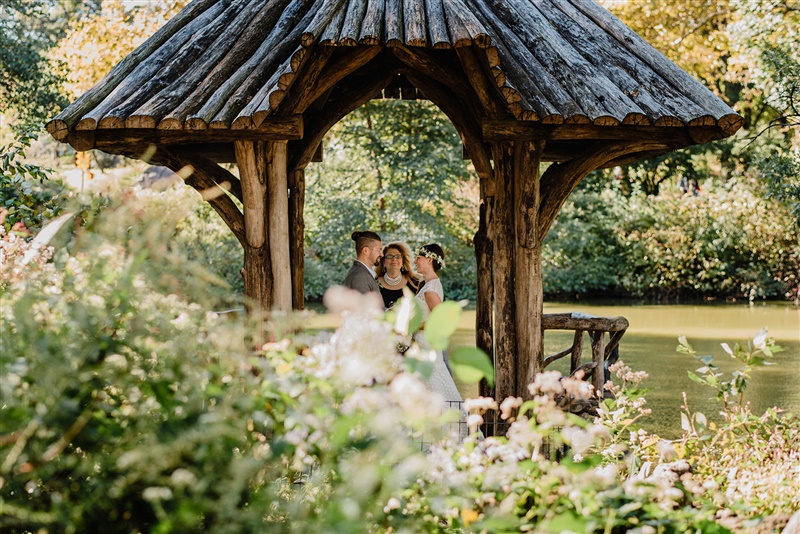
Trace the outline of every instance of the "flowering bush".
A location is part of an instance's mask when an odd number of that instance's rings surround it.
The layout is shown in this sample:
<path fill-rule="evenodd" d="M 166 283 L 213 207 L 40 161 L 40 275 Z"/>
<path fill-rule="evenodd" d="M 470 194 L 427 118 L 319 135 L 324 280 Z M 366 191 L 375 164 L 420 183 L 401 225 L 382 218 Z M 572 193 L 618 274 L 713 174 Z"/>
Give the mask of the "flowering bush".
<path fill-rule="evenodd" d="M 403 358 L 395 348 L 418 324 L 409 300 L 389 316 L 360 310 L 352 295 L 329 295 L 344 317 L 336 333 L 300 332 L 254 349 L 245 344 L 248 323 L 210 313 L 190 295 L 216 279 L 203 276 L 166 237 L 173 235 L 169 225 L 149 226 L 146 206 L 127 196 L 119 207 L 101 213 L 73 243 L 71 253 L 60 250 L 23 262 L 28 242 L 0 235 L 1 322 L 0 356 L 0 529 L 8 531 L 219 532 L 444 532 L 448 531 L 625 532 L 726 532 L 725 513 L 750 518 L 797 508 L 798 421 L 775 411 L 753 418 L 744 404 L 728 405 L 727 425 L 713 429 L 699 414 L 685 414 L 690 424 L 683 439 L 671 444 L 637 427 L 647 410 L 641 385 L 646 375 L 619 363 L 611 369 L 617 378 L 600 401 L 587 382 L 549 372 L 538 375 L 526 398 L 466 400 L 471 436 L 459 444 L 445 431 L 440 399 L 424 386 L 426 352 L 413 342 Z M 507 435 L 484 437 L 477 431 L 487 411 L 494 410 L 509 424 Z M 748 349 L 729 349 L 751 367 L 773 346 L 764 335 Z M 428 319 L 444 333 L 456 327 L 458 306 L 453 303 Z M 466 376 L 483 376 L 474 353 L 453 354 Z M 596 403 L 598 415 L 585 419 L 569 413 L 566 407 Z M 430 332 L 430 344 L 443 347 L 447 340 Z"/>

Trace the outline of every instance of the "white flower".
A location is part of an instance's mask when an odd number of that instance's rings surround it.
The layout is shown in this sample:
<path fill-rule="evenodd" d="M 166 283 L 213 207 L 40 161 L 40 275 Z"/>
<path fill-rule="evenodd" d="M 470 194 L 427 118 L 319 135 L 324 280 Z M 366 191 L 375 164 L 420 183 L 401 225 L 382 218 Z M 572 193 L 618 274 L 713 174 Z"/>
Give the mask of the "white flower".
<path fill-rule="evenodd" d="M 483 413 L 489 410 L 497 410 L 497 403 L 493 398 L 487 397 L 479 397 L 472 399 L 466 399 L 463 404 L 464 410 L 471 413 L 475 412 L 479 413 Z"/>
<path fill-rule="evenodd" d="M 518 409 L 522 404 L 524 400 L 520 397 L 508 397 L 504 399 L 500 405 L 501 415 L 502 420 L 506 420 L 512 417 L 513 410 Z"/>
<path fill-rule="evenodd" d="M 768 329 L 769 328 L 765 327 L 757 333 L 753 340 L 753 345 L 758 349 L 763 350 L 766 346 L 766 341 L 768 334 Z"/>
<path fill-rule="evenodd" d="M 391 497 L 384 508 L 384 513 L 389 513 L 393 510 L 400 508 L 401 503 L 400 502 L 397 498 L 393 497 Z"/>

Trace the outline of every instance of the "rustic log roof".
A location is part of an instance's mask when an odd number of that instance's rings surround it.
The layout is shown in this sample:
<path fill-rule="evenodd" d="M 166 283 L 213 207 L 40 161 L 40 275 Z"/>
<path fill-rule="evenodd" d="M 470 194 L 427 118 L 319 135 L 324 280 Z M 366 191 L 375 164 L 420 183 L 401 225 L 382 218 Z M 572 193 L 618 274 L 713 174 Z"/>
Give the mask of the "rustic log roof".
<path fill-rule="evenodd" d="M 358 87 L 369 86 L 368 98 L 392 96 L 430 98 L 452 118 L 459 108 L 468 110 L 483 142 L 510 138 L 550 140 L 544 159 L 567 160 L 572 146 L 594 139 L 640 139 L 643 135 L 664 140 L 671 149 L 732 135 L 742 125 L 742 118 L 703 85 L 672 63 L 606 10 L 590 0 L 195 0 L 126 58 L 103 79 L 46 125 L 49 133 L 79 149 L 97 148 L 122 154 L 129 146 L 145 143 L 221 146 L 236 139 L 301 139 L 310 119 L 301 115 L 309 108 L 320 109 L 342 92 L 359 102 Z"/>

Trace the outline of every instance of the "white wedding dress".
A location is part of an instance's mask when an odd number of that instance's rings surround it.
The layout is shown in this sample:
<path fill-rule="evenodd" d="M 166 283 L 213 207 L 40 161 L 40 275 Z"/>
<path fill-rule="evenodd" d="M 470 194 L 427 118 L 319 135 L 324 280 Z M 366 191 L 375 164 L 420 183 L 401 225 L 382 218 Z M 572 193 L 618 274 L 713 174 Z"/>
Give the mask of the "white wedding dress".
<path fill-rule="evenodd" d="M 465 421 L 465 415 L 462 408 L 462 398 L 446 365 L 441 351 L 435 351 L 434 370 L 426 380 L 426 385 L 430 390 L 439 394 L 443 397 L 444 401 L 443 411 L 451 409 L 460 412 L 459 420 L 450 423 L 446 429 L 451 436 L 463 439 L 469 434 Z M 439 296 L 440 300 L 444 301 L 443 288 L 440 279 L 436 278 L 425 283 L 415 296 L 422 310 L 423 322 L 427 321 L 430 309 L 425 298 L 425 293 L 433 291 Z M 431 350 L 422 334 L 418 334 L 417 340 L 421 348 Z"/>

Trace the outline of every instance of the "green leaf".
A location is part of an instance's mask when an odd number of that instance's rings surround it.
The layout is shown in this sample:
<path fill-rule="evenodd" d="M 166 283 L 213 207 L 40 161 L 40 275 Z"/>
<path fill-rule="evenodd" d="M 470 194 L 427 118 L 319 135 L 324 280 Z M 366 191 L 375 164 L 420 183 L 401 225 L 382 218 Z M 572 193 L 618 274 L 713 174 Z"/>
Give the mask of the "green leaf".
<path fill-rule="evenodd" d="M 494 386 L 494 368 L 489 358 L 482 350 L 475 347 L 459 347 L 449 353 L 450 361 L 453 372 L 462 382 L 469 384 L 476 383 L 484 378 L 490 386 Z"/>
<path fill-rule="evenodd" d="M 434 308 L 429 317 L 424 328 L 425 338 L 433 349 L 441 351 L 446 350 L 448 345 L 450 336 L 454 333 L 457 328 L 461 313 L 462 307 L 460 303 L 452 301 L 445 301 Z"/>
<path fill-rule="evenodd" d="M 556 516 L 553 520 L 541 523 L 539 528 L 544 532 L 565 533 L 569 532 L 582 533 L 587 531 L 587 520 L 578 516 L 573 512 L 569 511 Z"/>
<path fill-rule="evenodd" d="M 687 371 L 687 373 L 690 379 L 695 382 L 701 384 L 705 384 L 705 381 L 692 372 L 691 371 Z"/>

